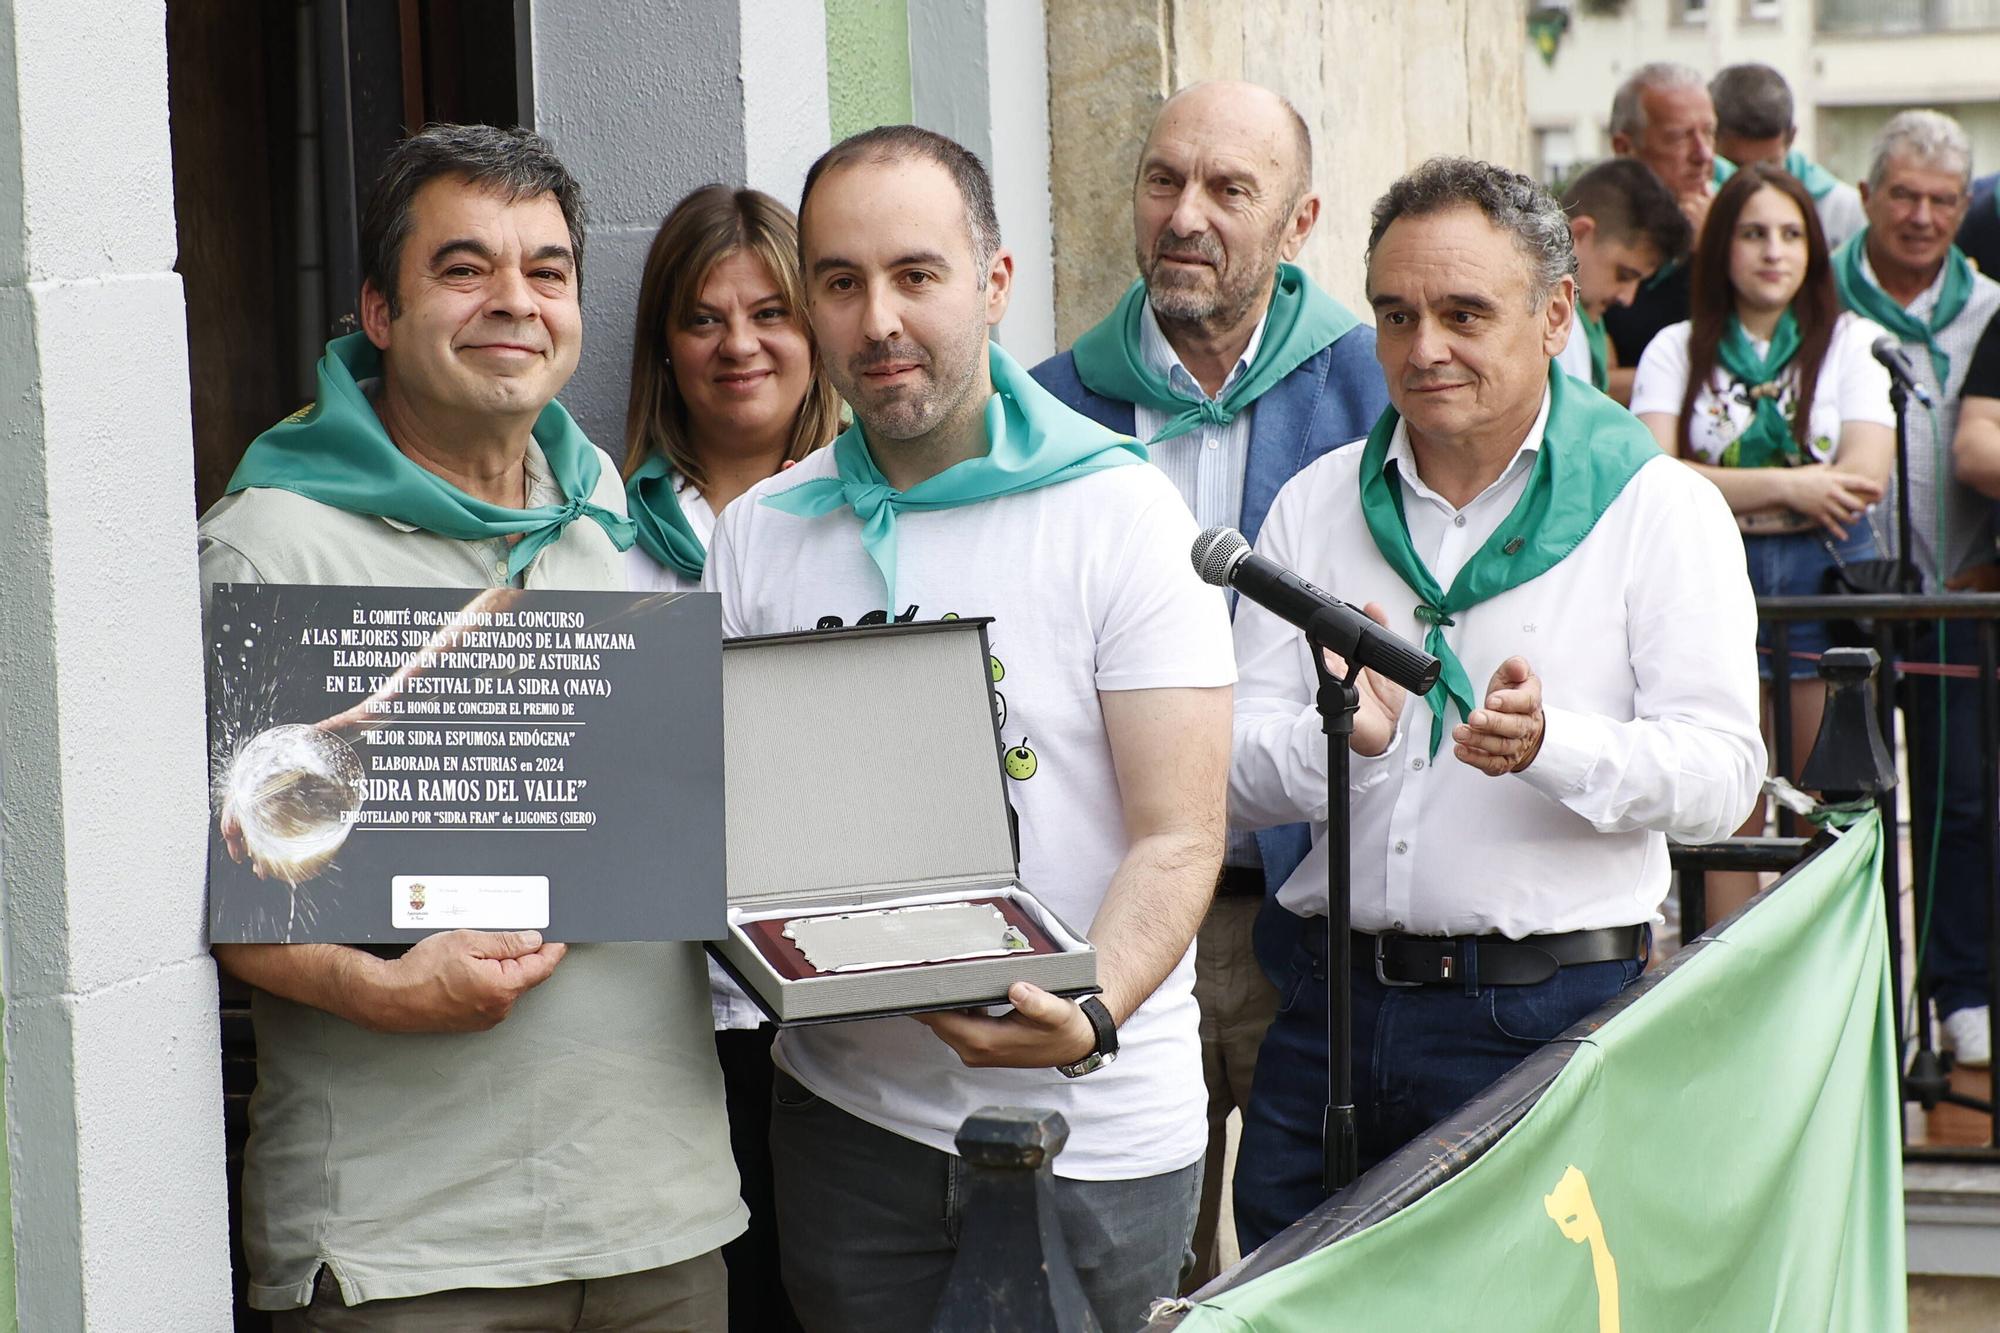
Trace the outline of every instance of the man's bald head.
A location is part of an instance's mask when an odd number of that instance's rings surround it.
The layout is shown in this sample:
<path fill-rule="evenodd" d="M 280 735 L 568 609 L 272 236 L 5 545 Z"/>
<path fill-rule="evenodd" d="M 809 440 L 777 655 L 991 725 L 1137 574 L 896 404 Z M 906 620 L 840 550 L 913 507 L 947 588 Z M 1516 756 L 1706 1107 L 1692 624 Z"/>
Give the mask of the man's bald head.
<path fill-rule="evenodd" d="M 1254 84 L 1218 81 L 1194 85 L 1175 94 L 1161 107 L 1142 150 L 1134 185 L 1135 254 L 1153 308 L 1170 340 L 1182 333 L 1244 333 L 1267 309 L 1279 262 L 1296 258 L 1316 221 L 1321 201 L 1310 189 L 1311 136 L 1295 109 L 1278 94 Z"/>
<path fill-rule="evenodd" d="M 1167 97 L 1157 114 L 1146 140 L 1149 148 L 1164 126 L 1176 126 L 1183 118 L 1229 130 L 1246 148 L 1259 139 L 1271 150 L 1270 161 L 1289 176 L 1294 202 L 1310 189 L 1312 152 L 1310 129 L 1302 116 L 1288 99 L 1265 86 L 1241 80 L 1212 80 L 1192 84 Z"/>

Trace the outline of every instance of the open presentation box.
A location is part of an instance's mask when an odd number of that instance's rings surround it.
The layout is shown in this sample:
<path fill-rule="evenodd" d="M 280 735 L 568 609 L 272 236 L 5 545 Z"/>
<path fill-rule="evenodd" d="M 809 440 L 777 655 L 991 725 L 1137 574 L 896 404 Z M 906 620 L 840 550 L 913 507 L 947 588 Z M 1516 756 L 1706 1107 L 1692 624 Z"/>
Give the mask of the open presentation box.
<path fill-rule="evenodd" d="M 997 726 L 985 620 L 969 618 L 750 637 L 725 642 L 723 658 L 727 935 L 708 948 L 776 1023 L 798 1025 L 1003 1003 L 1015 980 L 1071 997 L 1098 991 L 1093 947 L 1021 884 Z M 998 928 L 1005 952 L 954 961 L 913 960 L 908 953 L 947 921 Z"/>

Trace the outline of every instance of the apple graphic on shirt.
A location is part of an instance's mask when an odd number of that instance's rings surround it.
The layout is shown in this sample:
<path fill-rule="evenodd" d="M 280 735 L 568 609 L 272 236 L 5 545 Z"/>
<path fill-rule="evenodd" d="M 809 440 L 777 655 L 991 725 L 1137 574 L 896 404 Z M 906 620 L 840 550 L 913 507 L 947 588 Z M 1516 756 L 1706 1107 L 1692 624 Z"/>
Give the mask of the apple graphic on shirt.
<path fill-rule="evenodd" d="M 1004 768 L 1009 777 L 1018 780 L 1024 781 L 1033 777 L 1038 769 L 1038 759 L 1034 751 L 1027 747 L 1025 736 L 1022 743 L 1008 750 L 1004 757 Z"/>
<path fill-rule="evenodd" d="M 989 655 L 989 672 L 992 683 L 999 684 L 1004 678 L 1007 670 L 997 657 Z"/>

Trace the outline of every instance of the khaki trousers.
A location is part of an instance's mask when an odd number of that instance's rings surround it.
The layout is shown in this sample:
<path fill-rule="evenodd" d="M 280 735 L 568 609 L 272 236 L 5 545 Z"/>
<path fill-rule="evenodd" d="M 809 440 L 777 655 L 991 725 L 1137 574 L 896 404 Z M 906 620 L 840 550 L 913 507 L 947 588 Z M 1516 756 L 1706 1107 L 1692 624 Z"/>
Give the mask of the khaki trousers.
<path fill-rule="evenodd" d="M 322 1267 L 310 1307 L 273 1313 L 273 1333 L 727 1333 L 727 1288 L 724 1264 L 719 1249 L 670 1266 L 614 1277 L 519 1288 L 467 1288 L 345 1306 L 330 1270 Z"/>
<path fill-rule="evenodd" d="M 1200 1030 L 1208 1119 L 1208 1144 L 1204 1165 L 1203 1190 L 1193 1242 L 1195 1269 L 1186 1289 L 1190 1291 L 1212 1279 L 1222 1268 L 1218 1225 L 1222 1200 L 1228 1196 L 1231 1182 L 1225 1174 L 1226 1123 L 1232 1110 L 1248 1107 L 1258 1050 L 1276 1012 L 1278 994 L 1257 963 L 1252 947 L 1252 930 L 1262 904 L 1260 896 L 1234 895 L 1216 897 L 1197 934 L 1195 995 L 1201 1011 Z"/>

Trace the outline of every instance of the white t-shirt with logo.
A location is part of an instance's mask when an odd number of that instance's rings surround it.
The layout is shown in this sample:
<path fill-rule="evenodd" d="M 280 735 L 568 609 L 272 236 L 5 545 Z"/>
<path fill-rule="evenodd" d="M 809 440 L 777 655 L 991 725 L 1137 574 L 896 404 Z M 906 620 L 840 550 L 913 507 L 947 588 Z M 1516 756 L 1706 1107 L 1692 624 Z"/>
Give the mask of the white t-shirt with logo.
<path fill-rule="evenodd" d="M 1134 464 L 952 509 L 898 513 L 896 615 L 916 619 L 992 616 L 989 638 L 1003 704 L 1002 741 L 1037 756 L 1031 776 L 1007 783 L 1019 821 L 1021 882 L 1070 926 L 1087 932 L 1129 843 L 1098 692 L 1232 685 L 1236 670 L 1222 592 L 1199 582 L 1189 560 L 1197 525 L 1170 481 L 1158 469 Z M 948 1153 L 963 1118 L 986 1104 L 1059 1109 L 1072 1130 L 1056 1174 L 1077 1179 L 1130 1179 L 1181 1169 L 1203 1156 L 1207 1132 L 1191 948 L 1163 983 L 1120 1027 L 1118 1060 L 1074 1081 L 1051 1069 L 970 1069 L 928 1029 L 906 1016 L 787 1030 L 776 1045 L 779 1065 L 814 1093 L 863 1120 Z M 881 576 L 861 545 L 861 526 L 850 508 L 805 519 L 761 504 L 761 498 L 838 472 L 828 448 L 759 485 L 726 510 L 714 534 L 704 585 L 722 594 L 724 636 L 812 629 L 832 617 L 850 625 L 885 606 Z"/>
<path fill-rule="evenodd" d="M 1842 426 L 1850 420 L 1893 426 L 1888 371 L 1872 357 L 1871 345 L 1884 331 L 1872 322 L 1845 311 L 1838 318 L 1816 386 L 1808 427 L 1808 442 L 1813 461 L 1828 462 L 1836 455 Z M 1718 365 L 1708 384 L 1697 394 L 1689 427 L 1689 450 L 1693 458 L 1713 464 L 1734 465 L 1725 455 L 1751 422 L 1755 407 L 1747 389 Z M 1654 413 L 1678 416 L 1689 373 L 1690 322 L 1667 326 L 1649 343 L 1638 365 L 1630 408 L 1635 415 Z M 1779 406 L 1790 421 L 1797 399 L 1797 359 L 1781 377 Z M 1769 341 L 1750 339 L 1759 356 L 1768 351 Z"/>

